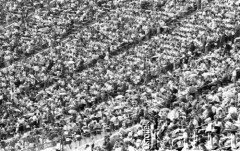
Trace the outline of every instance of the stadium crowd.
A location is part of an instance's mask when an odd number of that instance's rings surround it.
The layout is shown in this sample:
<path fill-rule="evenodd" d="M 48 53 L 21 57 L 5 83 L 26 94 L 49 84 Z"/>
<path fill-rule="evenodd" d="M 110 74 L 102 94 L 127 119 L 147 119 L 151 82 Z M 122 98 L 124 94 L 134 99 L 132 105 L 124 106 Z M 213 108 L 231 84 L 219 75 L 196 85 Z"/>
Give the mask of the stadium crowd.
<path fill-rule="evenodd" d="M 2 12 L 3 21 L 6 25 L 1 33 L 1 55 L 0 124 L 0 136 L 2 148 L 8 150 L 26 150 L 26 145 L 35 148 L 44 140 L 60 142 L 64 137 L 64 143 L 72 148 L 70 143 L 105 132 L 115 133 L 111 136 L 106 136 L 102 145 L 87 145 L 85 150 L 147 150 L 148 144 L 144 138 L 145 126 L 150 122 L 151 148 L 156 150 L 165 149 L 236 149 L 240 146 L 238 137 L 239 121 L 239 84 L 238 80 L 240 75 L 239 63 L 238 38 L 240 33 L 239 22 L 239 4 L 236 0 L 210 1 L 183 1 L 167 0 L 163 2 L 147 1 L 72 1 L 41 1 L 34 4 L 32 0 L 26 9 L 15 14 L 21 14 L 15 22 L 13 10 L 20 10 L 16 7 L 26 6 L 25 1 L 2 1 L 7 7 Z M 13 18 L 13 23 L 9 23 L 9 18 Z M 134 126 L 131 130 L 126 129 Z"/>

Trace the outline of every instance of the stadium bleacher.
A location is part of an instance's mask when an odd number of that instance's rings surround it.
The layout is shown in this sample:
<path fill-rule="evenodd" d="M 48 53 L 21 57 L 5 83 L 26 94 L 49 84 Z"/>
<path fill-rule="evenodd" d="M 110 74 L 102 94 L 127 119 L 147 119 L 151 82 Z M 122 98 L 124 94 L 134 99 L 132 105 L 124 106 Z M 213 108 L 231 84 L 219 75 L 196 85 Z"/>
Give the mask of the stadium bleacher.
<path fill-rule="evenodd" d="M 87 140 L 86 150 L 106 151 L 131 150 L 143 151 L 150 150 L 238 150 L 240 146 L 239 131 L 239 94 L 240 78 L 238 39 L 240 31 L 239 24 L 239 2 L 235 0 L 189 0 L 142 1 L 134 0 L 129 1 L 121 0 L 106 1 L 102 0 L 80 1 L 76 0 L 14 1 L 8 1 L 0 0 L 4 7 L 1 11 L 0 53 L 1 51 L 0 76 L 0 129 L 1 151 L 16 150 L 42 150 L 53 146 L 52 150 L 77 150 L 76 144 L 82 145 L 83 140 Z M 104 136 L 103 143 L 99 145 L 94 143 L 96 136 Z M 134 125 L 134 129 L 126 130 Z M 90 137 L 94 142 L 88 142 Z M 145 129 L 148 124 L 149 129 Z"/>

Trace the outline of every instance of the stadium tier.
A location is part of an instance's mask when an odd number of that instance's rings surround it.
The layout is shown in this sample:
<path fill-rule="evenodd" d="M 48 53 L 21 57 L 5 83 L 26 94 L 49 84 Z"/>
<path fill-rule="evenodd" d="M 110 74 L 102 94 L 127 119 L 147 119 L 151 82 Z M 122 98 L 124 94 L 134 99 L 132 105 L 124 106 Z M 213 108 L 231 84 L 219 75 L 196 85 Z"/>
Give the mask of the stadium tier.
<path fill-rule="evenodd" d="M 240 13 L 239 0 L 101 0 L 0 0 L 0 146 L 0 151 L 155 151 L 178 150 L 186 151 L 199 150 L 206 151 L 231 150 L 236 151 L 240 149 L 240 79 Z"/>

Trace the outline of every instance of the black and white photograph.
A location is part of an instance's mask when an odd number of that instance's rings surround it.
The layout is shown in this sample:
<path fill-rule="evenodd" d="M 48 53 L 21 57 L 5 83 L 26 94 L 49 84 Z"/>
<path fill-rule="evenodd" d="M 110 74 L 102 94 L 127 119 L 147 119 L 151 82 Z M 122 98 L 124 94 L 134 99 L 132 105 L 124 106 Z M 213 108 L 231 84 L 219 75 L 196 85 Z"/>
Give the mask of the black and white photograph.
<path fill-rule="evenodd" d="M 240 151 L 240 0 L 0 0 L 0 151 Z"/>

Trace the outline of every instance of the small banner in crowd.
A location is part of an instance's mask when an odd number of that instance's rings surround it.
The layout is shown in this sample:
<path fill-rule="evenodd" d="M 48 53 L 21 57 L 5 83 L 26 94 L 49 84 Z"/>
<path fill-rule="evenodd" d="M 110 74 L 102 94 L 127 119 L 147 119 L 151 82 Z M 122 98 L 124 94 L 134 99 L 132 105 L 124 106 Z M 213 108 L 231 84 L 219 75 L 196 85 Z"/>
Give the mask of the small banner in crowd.
<path fill-rule="evenodd" d="M 145 149 L 150 151 L 151 147 L 151 129 L 150 122 L 146 122 L 148 123 L 144 123 L 143 127 L 144 131 L 144 136 L 145 148 L 144 146 Z"/>

